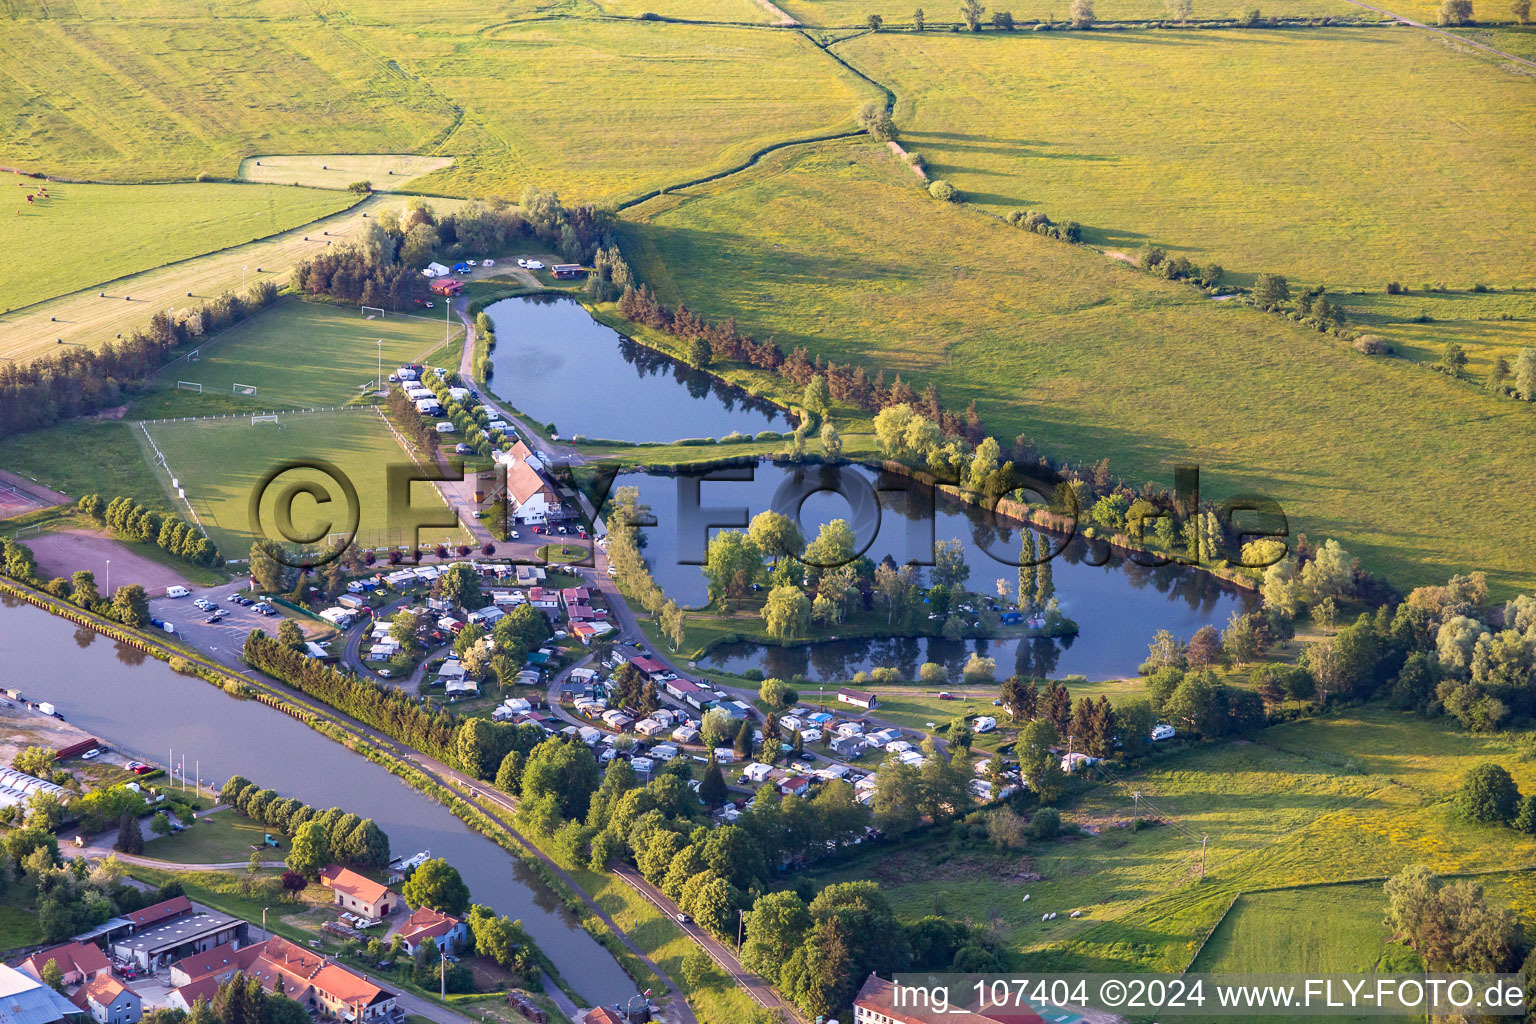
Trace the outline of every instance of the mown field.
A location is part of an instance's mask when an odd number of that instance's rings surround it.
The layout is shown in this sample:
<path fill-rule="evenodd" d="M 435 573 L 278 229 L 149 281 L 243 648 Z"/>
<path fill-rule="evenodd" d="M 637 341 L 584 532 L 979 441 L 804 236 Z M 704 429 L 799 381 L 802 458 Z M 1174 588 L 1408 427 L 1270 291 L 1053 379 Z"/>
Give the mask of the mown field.
<path fill-rule="evenodd" d="M 1536 582 L 1530 560 L 1503 541 L 1536 530 L 1536 518 L 1519 485 L 1521 452 L 1536 439 L 1531 407 L 1490 396 L 1402 360 L 1370 360 L 1329 339 L 1237 304 L 1211 302 L 1195 289 L 1154 280 L 1093 253 L 1008 227 L 973 211 L 932 202 L 886 150 L 866 145 L 832 145 L 772 155 L 752 171 L 637 206 L 634 252 L 642 274 L 665 297 L 717 317 L 736 315 L 745 330 L 840 361 L 883 367 L 921 386 L 931 380 L 957 409 L 975 398 L 990 432 L 1005 440 L 1023 434 L 1054 455 L 1075 462 L 1109 457 L 1112 470 L 1130 480 L 1171 480 L 1175 463 L 1200 464 L 1206 495 L 1260 492 L 1279 500 L 1295 530 L 1338 538 L 1366 564 L 1404 586 L 1443 579 L 1453 571 L 1485 568 L 1501 595 Z"/>
<path fill-rule="evenodd" d="M 417 152 L 433 144 L 454 122 L 451 104 L 323 22 L 269 23 L 253 19 L 193 20 L 169 11 L 165 20 L 0 21 L 0 64 L 8 87 L 0 91 L 0 124 L 7 124 L 6 157 L 9 166 L 64 176 L 135 182 L 190 178 L 200 173 L 232 178 L 244 156 L 260 153 Z"/>
<path fill-rule="evenodd" d="M 1536 283 L 1536 209 L 1523 201 L 1536 119 L 1536 81 L 1455 52 L 1422 33 L 1392 28 L 1299 30 L 1106 33 L 863 35 L 837 46 L 837 52 L 898 94 L 895 116 L 906 149 L 924 154 L 933 176 L 947 179 L 988 210 L 1041 209 L 1056 220 L 1079 220 L 1091 244 L 1133 250 L 1152 240 L 1201 263 L 1220 262 L 1239 282 L 1267 270 L 1314 283 L 1382 287 L 1387 281 L 1507 284 Z"/>
<path fill-rule="evenodd" d="M 216 250 L 266 237 L 333 214 L 355 203 L 354 197 L 308 189 L 202 183 L 153 186 L 120 186 L 49 182 L 0 171 L 0 223 L 5 226 L 0 254 L 0 311 L 5 311 Z M 36 197 L 39 186 L 47 188 L 48 198 Z M 39 261 L 42 253 L 54 253 L 56 258 Z"/>
<path fill-rule="evenodd" d="M 402 364 L 418 360 L 434 349 L 441 351 L 446 329 L 441 316 L 386 315 L 383 319 L 366 320 L 357 308 L 307 302 L 290 297 L 235 326 L 200 349 L 200 359 L 192 364 L 182 358 L 163 371 L 159 379 L 170 387 L 183 380 L 202 384 L 205 392 L 234 394 L 234 384 L 257 387 L 257 394 L 246 403 L 254 409 L 319 407 L 345 404 L 359 395 L 359 385 L 379 379 L 381 360 L 385 378 Z M 462 339 L 464 332 L 460 322 L 453 320 L 450 339 Z"/>
<path fill-rule="evenodd" d="M 343 190 L 356 182 L 369 182 L 376 191 L 400 190 L 417 178 L 450 165 L 453 158 L 442 156 L 419 156 L 408 154 L 330 154 L 306 156 L 274 156 L 248 157 L 240 163 L 238 175 L 242 180 Z"/>
<path fill-rule="evenodd" d="M 406 70 L 465 107 L 465 121 L 444 148 L 461 156 L 455 166 L 419 180 L 420 189 L 457 195 L 493 193 L 516 197 L 527 184 L 557 189 L 565 199 L 610 200 L 633 196 L 689 177 L 728 169 L 762 146 L 792 138 L 852 128 L 854 108 L 877 94 L 796 33 L 641 22 L 550 21 L 502 26 L 472 38 L 426 29 L 357 28 L 349 34 L 372 51 L 394 55 Z"/>
<path fill-rule="evenodd" d="M 226 419 L 150 423 L 147 428 L 219 549 L 240 558 L 260 536 L 249 519 L 249 501 L 265 475 L 290 460 L 322 460 L 335 466 L 355 487 L 359 504 L 358 544 L 410 544 L 410 535 L 390 530 L 385 491 L 387 466 L 412 464 L 379 412 L 370 408 L 344 412 L 283 414 L 278 425 L 267 423 L 252 426 L 247 415 Z M 331 522 L 339 533 L 347 516 L 341 490 L 317 470 L 289 470 L 266 492 L 261 509 L 262 523 L 272 524 L 279 494 L 300 481 L 318 483 L 333 500 L 322 507 L 312 498 L 300 496 L 294 503 L 292 519 L 298 534 L 311 534 Z M 467 534 L 459 527 L 422 531 L 421 544 L 459 543 Z M 413 486 L 413 504 L 420 507 L 447 508 L 436 489 L 425 483 Z M 146 471 L 153 455 L 145 454 Z"/>
<path fill-rule="evenodd" d="M 828 881 L 873 876 L 904 917 L 938 913 L 993 925 L 1036 969 L 1185 970 L 1208 933 L 1217 928 L 1195 969 L 1297 971 L 1329 964 L 1333 970 L 1368 969 L 1374 962 L 1396 963 L 1401 955 L 1383 943 L 1379 878 L 1414 863 L 1428 863 L 1441 872 L 1510 871 L 1487 882 L 1489 893 L 1529 916 L 1536 907 L 1528 888 L 1510 880 L 1536 860 L 1536 840 L 1501 829 L 1465 825 L 1451 818 L 1447 800 L 1460 774 L 1485 759 L 1503 762 L 1527 788 L 1536 782 L 1536 768 L 1517 759 L 1514 737 L 1479 738 L 1383 709 L 1373 708 L 1271 729 L 1254 739 L 1168 756 L 1068 804 L 1064 818 L 1095 833 L 1030 844 L 1015 854 L 930 839 L 896 852 L 879 850 L 829 874 Z M 1318 889 L 1294 896 L 1242 895 L 1253 890 L 1347 880 L 1362 882 L 1349 901 L 1334 900 L 1333 927 L 1323 930 L 1313 916 Z M 1141 791 L 1143 816 L 1155 810 L 1178 825 L 1159 824 L 1132 831 L 1133 790 Z M 1201 834 L 1209 835 L 1206 881 L 1198 881 Z M 1039 920 L 1049 910 L 1062 914 L 1053 923 Z M 1239 914 L 1222 920 L 1235 899 Z"/>
<path fill-rule="evenodd" d="M 365 215 L 374 216 L 387 209 L 403 210 L 405 198 L 371 197 L 353 209 L 282 232 L 272 237 L 143 271 L 113 282 L 109 289 L 88 287 L 0 317 L 0 357 L 25 361 L 53 351 L 60 337 L 65 344 L 98 347 L 118 335 L 145 328 L 156 311 L 193 305 L 226 291 L 239 291 L 243 273 L 248 284 L 262 278 L 285 283 L 294 265 L 332 245 L 341 245 L 354 238 L 366 223 Z M 460 204 L 458 199 L 432 199 L 433 208 L 443 212 Z"/>

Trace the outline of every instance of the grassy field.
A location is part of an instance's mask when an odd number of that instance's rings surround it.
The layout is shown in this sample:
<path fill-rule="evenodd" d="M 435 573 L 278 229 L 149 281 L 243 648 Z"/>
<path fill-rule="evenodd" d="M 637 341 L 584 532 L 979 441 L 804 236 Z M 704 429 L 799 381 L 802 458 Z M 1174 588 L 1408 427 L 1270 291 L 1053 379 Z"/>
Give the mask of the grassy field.
<path fill-rule="evenodd" d="M 1351 323 L 1360 331 L 1380 335 L 1393 346 L 1396 354 L 1419 361 L 1434 363 L 1442 357 L 1446 343 L 1454 341 L 1463 346 L 1468 356 L 1467 374 L 1480 381 L 1485 381 L 1495 359 L 1502 355 L 1513 366 L 1521 348 L 1536 346 L 1536 291 L 1497 291 L 1493 292 L 1410 290 L 1408 294 L 1388 295 L 1379 289 L 1359 294 L 1339 294 L 1334 299 L 1346 309 Z"/>
<path fill-rule="evenodd" d="M 1021 854 L 930 838 L 902 851 L 879 850 L 827 874 L 830 879 L 875 878 L 904 917 L 938 913 L 994 926 L 1035 969 L 1184 970 L 1201 943 L 1241 894 L 1258 889 L 1352 880 L 1368 891 L 1380 877 L 1413 863 L 1430 863 L 1440 872 L 1509 870 L 1512 876 L 1489 881 L 1489 891 L 1530 916 L 1536 897 L 1513 870 L 1536 860 L 1536 840 L 1503 830 L 1460 824 L 1449 815 L 1449 780 L 1490 757 L 1506 765 L 1525 787 L 1536 781 L 1536 766 L 1517 761 L 1513 737 L 1478 738 L 1380 708 L 1269 729 L 1253 742 L 1237 742 L 1163 757 L 1114 785 L 1102 785 L 1066 807 L 1066 820 L 1093 832 L 1030 845 Z M 1326 931 L 1308 923 L 1302 911 L 1315 897 L 1297 897 L 1297 914 L 1283 913 L 1278 896 L 1266 894 L 1219 928 L 1196 967 L 1240 970 L 1267 956 L 1263 970 L 1303 970 L 1327 962 L 1336 970 L 1367 969 L 1376 959 L 1398 955 L 1381 947 L 1380 908 L 1363 896 L 1349 904 L 1347 920 Z M 1131 831 L 1133 789 L 1141 792 L 1141 814 L 1161 813 L 1174 822 Z M 1209 835 L 1206 880 L 1199 882 L 1200 834 Z M 1057 921 L 1040 922 L 1042 912 L 1061 912 Z M 1066 912 L 1079 909 L 1085 916 L 1072 921 Z"/>
<path fill-rule="evenodd" d="M 400 154 L 332 154 L 320 155 L 248 157 L 240 162 L 239 177 L 243 180 L 330 189 L 344 189 L 360 180 L 370 182 L 376 191 L 394 191 L 403 188 L 419 177 L 451 165 L 453 157 Z"/>
<path fill-rule="evenodd" d="M 146 470 L 135 434 L 138 428 L 129 422 L 114 421 L 78 421 L 60 426 L 0 439 L 0 466 L 75 497 L 95 492 L 107 496 L 128 495 L 146 507 L 165 513 L 173 508 L 163 489 Z"/>
<path fill-rule="evenodd" d="M 294 265 L 331 245 L 343 245 L 358 234 L 369 216 L 404 207 L 407 199 L 382 196 L 371 198 L 351 210 L 295 228 L 259 242 L 252 242 L 148 270 L 114 282 L 103 299 L 98 288 L 88 288 L 31 306 L 24 311 L 0 316 L 0 357 L 25 361 L 55 350 L 60 337 L 66 345 L 98 347 L 118 335 L 145 328 L 154 312 L 170 308 L 185 308 L 226 291 L 239 291 L 243 274 L 248 284 L 260 278 L 285 283 Z M 461 204 L 457 199 L 433 199 L 432 208 L 444 212 Z"/>
<path fill-rule="evenodd" d="M 1386 901 L 1380 884 L 1365 884 L 1257 893 L 1240 896 L 1190 967 L 1197 972 L 1234 972 L 1263 973 L 1279 962 L 1296 971 L 1363 973 L 1422 969 L 1412 951 L 1389 942 L 1390 936 L 1382 921 Z"/>
<path fill-rule="evenodd" d="M 202 817 L 185 831 L 159 837 L 148 835 L 144 856 L 184 864 L 247 862 L 253 852 L 252 845 L 263 846 L 262 860 L 281 860 L 286 855 L 287 839 L 280 834 L 276 837 L 282 845 L 279 849 L 265 848 L 263 838 L 268 829 L 228 810 L 206 817 Z"/>
<path fill-rule="evenodd" d="M 352 34 L 372 50 L 394 54 L 407 70 L 465 107 L 465 122 L 444 147 L 462 158 L 452 167 L 419 180 L 419 188 L 456 195 L 495 193 L 515 197 L 526 184 L 557 189 L 565 199 L 604 200 L 628 197 L 693 176 L 727 169 L 772 142 L 853 127 L 853 109 L 876 93 L 797 34 L 764 30 L 605 21 L 552 21 L 502 26 L 471 38 L 446 33 L 359 28 Z"/>
<path fill-rule="evenodd" d="M 1519 452 L 1536 441 L 1531 407 L 1491 397 L 1404 361 L 1371 361 L 1336 342 L 1234 303 L 1214 303 L 1192 288 L 1159 282 L 1094 253 L 1007 227 L 977 213 L 927 199 L 896 160 L 874 146 L 839 144 L 772 155 L 750 172 L 643 203 L 630 251 L 662 297 L 717 317 L 735 315 L 745 330 L 837 360 L 898 372 L 919 387 L 932 380 L 956 409 L 975 398 L 990 432 L 1007 440 L 1024 433 L 1051 454 L 1077 462 L 1106 458 L 1125 479 L 1171 482 L 1174 464 L 1200 464 L 1207 496 L 1264 492 L 1281 503 L 1294 530 L 1338 538 L 1367 565 L 1405 586 L 1444 579 L 1453 571 L 1484 568 L 1502 595 L 1536 582 L 1532 566 L 1501 539 L 1536 530 L 1536 520 L 1517 483 Z M 1337 424 L 1367 424 L 1341 444 Z"/>
<path fill-rule="evenodd" d="M 359 47 L 335 27 L 312 17 L 300 25 L 244 19 L 194 20 L 169 12 L 165 20 L 0 21 L 0 66 L 6 69 L 7 88 L 0 91 L 0 122 L 9 125 L 6 150 L 8 166 L 64 176 L 135 182 L 189 178 L 200 173 L 231 178 L 243 157 L 257 153 L 415 152 L 425 149 L 451 127 L 455 116 L 450 102 Z"/>
<path fill-rule="evenodd" d="M 354 486 L 359 497 L 359 544 L 410 543 L 409 533 L 391 530 L 384 500 L 386 466 L 410 463 L 379 411 L 362 409 L 352 412 L 283 414 L 280 429 L 269 422 L 252 427 L 248 418 L 149 423 L 149 431 L 220 550 L 240 558 L 257 536 L 247 514 L 252 493 L 266 474 L 289 459 L 317 459 L 332 463 Z M 341 505 L 318 508 L 310 497 L 294 502 L 293 520 L 298 533 L 309 534 L 330 521 L 339 530 L 347 517 Z M 279 492 L 300 481 L 317 482 L 341 502 L 341 491 L 316 470 L 296 470 L 283 473 L 280 483 L 266 489 L 261 522 L 271 525 Z M 425 483 L 412 488 L 415 507 L 446 508 L 437 490 Z M 421 543 L 458 542 L 467 536 L 461 528 L 421 530 Z"/>
<path fill-rule="evenodd" d="M 204 346 L 196 363 L 179 360 L 163 371 L 159 378 L 168 385 L 184 380 L 203 384 L 205 393 L 232 394 L 234 384 L 256 386 L 258 394 L 246 404 L 253 409 L 341 405 L 358 396 L 360 385 L 378 379 L 381 355 L 385 378 L 402 364 L 415 361 L 435 349 L 441 354 L 444 337 L 444 318 L 387 314 L 383 319 L 366 320 L 356 308 L 290 299 L 283 300 L 233 328 Z M 462 324 L 452 320 L 452 339 L 462 339 Z"/>
<path fill-rule="evenodd" d="M 331 215 L 353 204 L 353 198 L 307 189 L 208 184 L 117 186 L 43 182 L 0 171 L 0 223 L 6 226 L 0 251 L 0 309 L 5 311 L 279 232 Z M 59 258 L 40 266 L 37 254 L 56 250 L 64 239 L 79 239 L 83 244 L 59 251 Z M 29 206 L 25 200 L 42 184 L 49 194 Z M 3 207 L 13 207 L 13 215 L 3 215 Z"/>
<path fill-rule="evenodd" d="M 932 176 L 948 179 L 974 202 L 999 213 L 1026 208 L 1081 222 L 1089 243 L 1127 250 L 1153 240 L 1200 263 L 1219 262 L 1240 281 L 1259 271 L 1276 271 L 1304 281 L 1381 287 L 1389 280 L 1503 284 L 1536 282 L 1536 211 L 1522 201 L 1536 120 L 1510 115 L 1536 109 L 1536 83 L 1482 60 L 1460 56 L 1421 33 L 1383 28 L 1273 32 L 1231 31 L 993 35 L 859 36 L 836 51 L 898 94 L 895 116 L 906 149 L 924 154 Z"/>

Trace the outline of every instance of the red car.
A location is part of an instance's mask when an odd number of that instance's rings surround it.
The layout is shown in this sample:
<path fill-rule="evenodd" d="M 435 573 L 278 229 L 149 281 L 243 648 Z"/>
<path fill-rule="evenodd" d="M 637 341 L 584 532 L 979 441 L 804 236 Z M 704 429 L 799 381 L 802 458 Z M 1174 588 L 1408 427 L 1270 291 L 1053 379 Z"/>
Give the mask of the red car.
<path fill-rule="evenodd" d="M 947 691 L 941 691 L 938 695 L 938 699 L 943 700 L 954 700 L 958 699 L 955 695 Z"/>
<path fill-rule="evenodd" d="M 137 775 L 143 775 L 151 773 L 154 770 L 152 766 L 136 761 L 132 761 L 127 765 L 127 769 L 131 772 Z"/>

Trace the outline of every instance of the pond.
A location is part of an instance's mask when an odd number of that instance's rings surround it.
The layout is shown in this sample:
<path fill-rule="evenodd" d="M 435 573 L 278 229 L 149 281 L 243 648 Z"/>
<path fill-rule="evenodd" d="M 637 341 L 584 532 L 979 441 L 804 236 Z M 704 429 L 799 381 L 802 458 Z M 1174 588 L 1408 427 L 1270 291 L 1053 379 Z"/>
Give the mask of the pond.
<path fill-rule="evenodd" d="M 924 660 L 958 668 L 974 649 L 997 659 L 999 673 L 1057 677 L 1076 674 L 1097 680 L 1134 676 L 1157 629 L 1168 629 L 1184 640 L 1205 624 L 1223 627 L 1232 613 L 1256 609 L 1257 596 L 1224 584 L 1209 574 L 1180 566 L 1148 567 L 1079 536 L 1063 546 L 1060 538 L 1036 532 L 1039 542 L 1061 550 L 1050 562 L 1057 598 L 1063 612 L 1081 627 L 1078 636 L 1055 639 L 946 640 L 932 639 L 837 640 L 783 648 L 747 642 L 717 646 L 699 664 L 735 673 L 758 667 L 769 676 L 846 681 L 855 671 L 893 665 L 911 680 Z M 908 479 L 859 467 L 846 468 L 866 486 L 850 481 L 842 485 L 855 501 L 826 489 L 839 484 L 823 467 L 789 467 L 757 463 L 751 480 L 701 480 L 695 476 L 623 475 L 616 484 L 637 486 L 657 523 L 644 531 L 645 553 L 658 584 L 681 605 L 698 607 L 707 601 L 707 586 L 697 563 L 707 522 L 728 523 L 773 507 L 790 515 L 801 494 L 800 523 L 808 540 L 824 521 L 847 519 L 870 559 L 923 560 L 935 541 L 961 540 L 970 574 L 966 587 L 975 592 L 992 595 L 999 577 L 1015 590 L 1021 526 L 924 487 Z M 704 517 L 678 516 L 693 505 L 691 492 L 696 485 Z"/>
<path fill-rule="evenodd" d="M 51 701 L 68 721 L 130 756 L 163 765 L 170 749 L 215 786 L 237 773 L 318 808 L 337 806 L 375 820 L 390 837 L 393 854 L 407 856 L 424 849 L 451 862 L 461 873 L 475 900 L 522 923 L 575 990 L 595 1005 L 621 1002 L 635 994 L 635 987 L 611 955 L 581 927 L 549 889 L 520 861 L 384 769 L 277 710 L 257 702 L 232 698 L 203 680 L 173 672 L 165 663 L 8 596 L 0 598 L 0 683 L 21 688 L 28 699 Z"/>
<path fill-rule="evenodd" d="M 695 437 L 723 437 L 735 431 L 750 435 L 765 430 L 789 431 L 793 426 L 781 409 L 663 354 L 640 345 L 594 319 L 579 302 L 563 296 L 536 295 L 499 301 L 485 308 L 495 327 L 497 344 L 491 356 L 490 390 L 536 422 L 553 423 L 562 435 L 635 442 L 666 442 Z"/>

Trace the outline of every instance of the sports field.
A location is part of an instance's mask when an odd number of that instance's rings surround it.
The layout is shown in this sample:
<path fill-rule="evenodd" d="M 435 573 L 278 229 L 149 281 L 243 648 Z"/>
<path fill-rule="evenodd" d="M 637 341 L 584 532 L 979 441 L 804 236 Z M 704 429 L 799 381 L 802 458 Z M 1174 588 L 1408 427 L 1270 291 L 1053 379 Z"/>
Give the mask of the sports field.
<path fill-rule="evenodd" d="M 556 190 L 566 199 L 601 200 L 630 197 L 680 180 L 731 168 L 760 147 L 788 139 L 853 127 L 854 108 L 877 93 L 795 32 L 643 22 L 557 20 L 503 25 L 473 37 L 422 30 L 407 36 L 393 29 L 359 28 L 351 34 L 371 49 L 395 56 L 404 68 L 465 107 L 465 121 L 445 147 L 461 156 L 453 167 L 419 180 L 423 189 L 455 195 L 501 194 L 514 197 L 529 183 Z"/>
<path fill-rule="evenodd" d="M 1382 288 L 1387 281 L 1508 284 L 1536 283 L 1536 207 L 1524 200 L 1536 127 L 1536 81 L 1453 51 L 1419 31 L 1343 28 L 1280 32 L 1211 31 L 1187 32 L 863 35 L 836 47 L 853 64 L 894 90 L 903 145 L 927 158 L 929 169 L 989 210 L 1040 209 L 1056 220 L 1077 220 L 1091 244 L 1134 250 L 1150 239 L 1201 263 L 1217 261 L 1241 282 L 1265 270 L 1312 282 Z"/>
<path fill-rule="evenodd" d="M 400 189 L 422 176 L 451 165 L 454 158 L 443 156 L 419 156 L 408 154 L 331 154 L 307 156 L 266 156 L 248 157 L 240 162 L 239 177 L 249 181 L 332 189 L 344 189 L 357 182 L 369 182 L 375 191 L 392 191 Z"/>
<path fill-rule="evenodd" d="M 633 212 L 646 225 L 635 248 L 642 274 L 663 296 L 715 317 L 736 316 L 745 330 L 834 359 L 897 372 L 920 387 L 932 380 L 957 409 L 975 398 L 990 432 L 1007 441 L 1022 433 L 1053 454 L 1077 462 L 1105 457 L 1125 479 L 1171 481 L 1175 463 L 1200 464 L 1206 494 L 1264 493 L 1281 502 L 1294 530 L 1334 538 L 1401 586 L 1442 581 L 1454 571 L 1484 568 L 1501 596 L 1536 583 L 1536 567 L 1503 539 L 1536 533 L 1536 515 L 1522 489 L 1521 453 L 1536 445 L 1536 416 L 1523 404 L 1499 399 L 1402 360 L 1370 360 L 1331 340 L 1237 304 L 1211 302 L 1195 289 L 1157 281 L 1095 253 L 1005 226 L 972 210 L 932 202 L 883 147 L 838 144 L 771 155 L 750 172 L 647 202 Z"/>
<path fill-rule="evenodd" d="M 381 413 L 374 409 L 338 412 L 281 414 L 278 423 L 251 424 L 250 417 L 148 423 L 146 427 L 219 549 L 233 558 L 244 557 L 258 535 L 250 522 L 249 505 L 253 493 L 268 473 L 290 460 L 322 460 L 335 466 L 352 484 L 359 498 L 359 544 L 409 544 L 409 535 L 390 531 L 385 498 L 386 466 L 411 464 Z M 263 522 L 271 524 L 279 495 L 293 483 L 310 482 L 323 486 L 334 502 L 320 507 L 308 496 L 294 501 L 292 516 L 297 533 L 320 531 L 324 524 L 345 522 L 343 492 L 316 470 L 294 470 L 283 474 L 267 492 L 261 511 Z M 439 493 L 427 483 L 413 486 L 413 504 L 447 509 Z M 468 536 L 458 528 L 422 531 L 421 543 L 459 542 Z M 153 452 L 145 443 L 146 471 L 153 461 Z"/>
<path fill-rule="evenodd" d="M 455 115 L 449 102 L 360 48 L 342 32 L 312 17 L 299 24 L 238 18 L 202 21 L 183 18 L 168 10 L 166 19 L 85 20 L 0 20 L 0 68 L 5 68 L 7 88 L 0 90 L 0 123 L 7 124 L 6 165 L 71 177 L 140 182 L 190 178 L 196 174 L 233 177 L 242 158 L 253 153 L 417 152 L 451 128 Z"/>
<path fill-rule="evenodd" d="M 388 209 L 402 210 L 408 200 L 399 197 L 373 196 L 351 210 L 294 228 L 259 242 L 252 242 L 148 270 L 114 281 L 109 288 L 88 287 L 0 317 L 0 357 L 24 361 L 55 350 L 59 337 L 64 344 L 98 347 L 121 333 L 145 328 L 154 312 L 170 308 L 184 308 L 227 291 L 239 291 L 243 272 L 247 281 L 267 279 L 283 283 L 296 263 L 333 245 L 342 245 L 357 235 L 369 217 Z M 457 199 L 432 199 L 433 208 L 443 213 L 461 204 Z"/>
<path fill-rule="evenodd" d="M 161 382 L 171 387 L 182 381 L 200 383 L 206 393 L 235 394 L 237 384 L 258 389 L 251 400 L 252 408 L 307 408 L 340 405 L 360 395 L 360 385 L 378 380 L 381 363 L 384 377 L 403 364 L 415 361 L 444 342 L 445 326 L 441 315 L 433 318 L 388 313 L 382 318 L 366 319 L 358 308 L 286 298 L 203 345 L 196 363 L 181 359 L 160 373 Z M 461 339 L 464 332 L 459 320 L 453 319 L 450 339 Z"/>
<path fill-rule="evenodd" d="M 95 185 L 44 181 L 0 171 L 0 238 L 0 312 L 12 309 L 216 250 L 275 234 L 330 215 L 354 204 L 355 197 L 309 189 L 207 183 L 141 186 Z M 61 249 L 60 239 L 77 239 L 80 244 Z M 40 261 L 38 255 L 57 250 L 57 258 Z M 37 194 L 40 187 L 47 189 L 46 199 Z"/>

